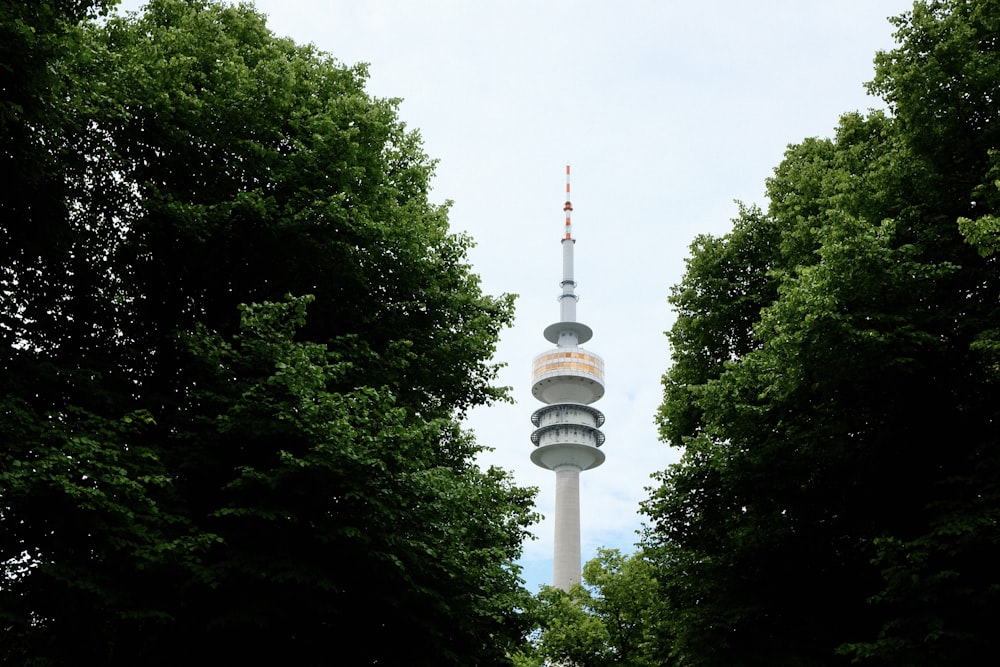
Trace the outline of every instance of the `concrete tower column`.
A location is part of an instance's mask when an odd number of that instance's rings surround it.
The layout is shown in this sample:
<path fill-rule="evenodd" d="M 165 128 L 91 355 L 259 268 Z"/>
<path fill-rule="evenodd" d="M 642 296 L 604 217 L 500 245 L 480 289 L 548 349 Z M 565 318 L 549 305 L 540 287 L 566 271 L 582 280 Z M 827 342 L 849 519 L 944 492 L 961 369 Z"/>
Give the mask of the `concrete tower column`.
<path fill-rule="evenodd" d="M 575 466 L 561 466 L 555 469 L 556 477 L 553 575 L 552 585 L 567 591 L 572 585 L 580 582 L 581 570 L 580 496 L 579 489 L 580 469 Z"/>

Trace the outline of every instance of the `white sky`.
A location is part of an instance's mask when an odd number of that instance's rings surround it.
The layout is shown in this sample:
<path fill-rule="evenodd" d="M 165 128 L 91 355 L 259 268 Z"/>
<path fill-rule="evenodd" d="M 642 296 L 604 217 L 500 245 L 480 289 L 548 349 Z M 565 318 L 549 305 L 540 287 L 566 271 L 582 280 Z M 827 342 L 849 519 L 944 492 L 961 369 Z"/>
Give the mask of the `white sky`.
<path fill-rule="evenodd" d="M 545 515 L 521 558 L 530 591 L 551 579 L 554 474 L 530 463 L 530 414 L 540 405 L 529 393 L 532 356 L 552 346 L 541 337 L 544 327 L 557 320 L 566 164 L 571 164 L 578 320 L 592 327 L 595 336 L 585 346 L 605 359 L 607 394 L 596 406 L 606 414 L 606 464 L 581 475 L 583 562 L 604 545 L 632 553 L 642 521 L 637 504 L 646 497 L 650 474 L 677 460 L 680 453 L 658 442 L 654 416 L 661 399 L 660 378 L 670 359 L 664 335 L 674 317 L 666 301 L 670 287 L 681 279 L 689 244 L 697 234 L 726 234 L 737 209 L 734 200 L 764 205 L 764 184 L 789 144 L 813 136 L 830 136 L 842 113 L 884 106 L 866 95 L 862 84 L 872 78 L 874 52 L 894 46 L 888 18 L 909 9 L 911 0 L 578 0 L 257 0 L 273 32 L 320 48 L 345 63 L 370 62 L 370 94 L 402 98 L 400 118 L 422 134 L 426 153 L 439 160 L 433 200 L 452 200 L 451 225 L 476 239 L 470 258 L 488 293 L 518 293 L 516 324 L 503 335 L 495 360 L 506 363 L 500 383 L 512 386 L 516 403 L 477 410 L 469 421 L 480 442 L 495 448 L 483 461 L 510 469 L 519 484 L 539 487 L 538 510 Z M 140 7 L 141 0 L 124 0 L 123 9 Z"/>

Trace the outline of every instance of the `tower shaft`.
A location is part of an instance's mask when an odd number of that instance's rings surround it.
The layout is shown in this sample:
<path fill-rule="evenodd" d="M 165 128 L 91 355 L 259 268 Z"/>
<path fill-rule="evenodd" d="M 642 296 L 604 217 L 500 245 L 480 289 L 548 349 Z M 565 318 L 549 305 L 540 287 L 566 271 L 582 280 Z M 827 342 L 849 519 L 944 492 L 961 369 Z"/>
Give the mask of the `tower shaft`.
<path fill-rule="evenodd" d="M 562 291 L 559 297 L 561 322 L 576 322 L 576 306 L 578 298 L 575 294 L 576 284 L 573 277 L 574 273 L 574 249 L 575 239 L 563 239 L 561 243 L 562 247 L 562 258 L 563 278 L 561 283 Z"/>
<path fill-rule="evenodd" d="M 581 470 L 577 467 L 569 465 L 555 468 L 556 478 L 553 570 L 553 586 L 566 590 L 576 583 L 580 583 L 581 575 L 581 532 L 579 483 Z"/>

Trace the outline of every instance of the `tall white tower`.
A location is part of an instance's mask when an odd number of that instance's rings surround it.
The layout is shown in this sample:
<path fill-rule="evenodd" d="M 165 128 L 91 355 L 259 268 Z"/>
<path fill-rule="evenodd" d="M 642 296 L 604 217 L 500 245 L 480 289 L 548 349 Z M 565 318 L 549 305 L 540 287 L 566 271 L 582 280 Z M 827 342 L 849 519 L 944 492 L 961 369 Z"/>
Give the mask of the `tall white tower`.
<path fill-rule="evenodd" d="M 552 585 L 566 590 L 581 580 L 581 562 L 579 472 L 600 466 L 606 458 L 600 448 L 605 438 L 599 428 L 604 422 L 604 414 L 590 405 L 604 396 L 604 364 L 601 357 L 578 346 L 592 338 L 592 329 L 576 320 L 576 285 L 573 275 L 573 255 L 575 240 L 571 234 L 570 167 L 566 166 L 565 232 L 562 241 L 562 291 L 560 295 L 560 321 L 545 327 L 544 337 L 558 347 L 535 356 L 533 363 L 533 396 L 547 405 L 532 413 L 531 420 L 536 428 L 530 438 L 535 447 L 530 458 L 537 465 L 556 472 L 556 483 L 553 576 Z"/>

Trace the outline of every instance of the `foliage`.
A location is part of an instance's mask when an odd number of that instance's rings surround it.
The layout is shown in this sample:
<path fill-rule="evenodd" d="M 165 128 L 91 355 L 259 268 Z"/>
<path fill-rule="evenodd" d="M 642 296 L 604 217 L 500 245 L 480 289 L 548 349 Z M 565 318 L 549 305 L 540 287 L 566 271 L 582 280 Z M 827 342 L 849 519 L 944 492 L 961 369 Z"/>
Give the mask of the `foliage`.
<path fill-rule="evenodd" d="M 742 208 L 730 235 L 697 238 L 685 276 L 670 297 L 679 317 L 669 333 L 674 363 L 664 376 L 665 398 L 658 416 L 663 440 L 685 450 L 680 462 L 662 473 L 644 509 L 652 521 L 643 539 L 671 608 L 658 643 L 672 647 L 681 665 L 973 664 L 998 647 L 986 620 L 997 614 L 1000 584 L 989 566 L 1000 548 L 998 476 L 998 278 L 991 226 L 997 215 L 995 89 L 1000 58 L 996 1 L 916 2 L 913 11 L 896 20 L 899 48 L 879 55 L 872 89 L 885 97 L 893 113 L 845 114 L 831 140 L 809 139 L 789 148 L 768 185 L 768 210 Z"/>
<path fill-rule="evenodd" d="M 610 657 L 609 634 L 601 619 L 592 614 L 586 604 L 588 593 L 581 584 L 576 584 L 568 591 L 546 585 L 538 594 L 539 612 L 543 618 L 540 635 L 536 649 L 542 664 L 570 664 L 585 667 L 595 667 L 609 664 Z"/>
<path fill-rule="evenodd" d="M 40 177 L 36 188 L 4 193 L 3 241 L 0 401 L 0 475 L 2 662 L 33 664 L 171 664 L 200 660 L 328 664 L 331 645 L 351 645 L 361 661 L 383 664 L 504 664 L 524 636 L 529 599 L 515 561 L 531 521 L 531 494 L 498 469 L 480 470 L 472 461 L 481 448 L 459 423 L 468 408 L 506 398 L 490 362 L 500 330 L 511 322 L 513 297 L 484 295 L 466 257 L 471 240 L 448 231 L 447 208 L 427 200 L 434 164 L 396 115 L 396 100 L 372 99 L 365 91 L 365 66 L 343 66 L 329 56 L 274 36 L 254 9 L 196 0 L 152 0 L 140 15 L 83 20 L 111 3 L 45 3 L 59 18 L 45 25 L 46 48 L 23 55 L 55 78 L 52 86 L 23 81 L 5 119 L 35 143 L 6 142 L 3 153 Z"/>
<path fill-rule="evenodd" d="M 615 665 L 638 667 L 667 664 L 662 651 L 652 640 L 655 628 L 660 624 L 659 590 L 651 565 L 640 553 L 624 557 L 618 549 L 598 549 L 598 556 L 586 563 L 583 569 L 583 584 L 576 584 L 568 591 L 546 586 L 537 594 L 534 612 L 538 627 L 531 652 L 520 656 L 523 667 L 547 664 L 570 664 L 582 667 L 601 667 Z"/>

